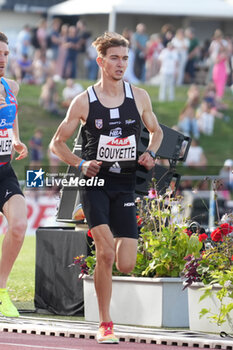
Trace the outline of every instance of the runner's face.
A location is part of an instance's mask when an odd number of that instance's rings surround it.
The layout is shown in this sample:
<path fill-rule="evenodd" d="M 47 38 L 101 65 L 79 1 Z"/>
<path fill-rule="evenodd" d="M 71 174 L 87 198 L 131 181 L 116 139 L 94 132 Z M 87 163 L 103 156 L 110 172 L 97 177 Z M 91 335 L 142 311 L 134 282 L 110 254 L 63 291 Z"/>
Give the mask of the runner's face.
<path fill-rule="evenodd" d="M 1 41 L 0 42 L 0 77 L 4 76 L 6 67 L 7 65 L 9 52 L 8 45 L 5 43 Z"/>
<path fill-rule="evenodd" d="M 128 64 L 128 48 L 126 47 L 120 46 L 118 47 L 113 47 L 108 49 L 107 52 L 106 56 L 102 59 L 102 68 L 104 75 L 105 75 L 114 80 L 120 80 L 122 79 Z"/>

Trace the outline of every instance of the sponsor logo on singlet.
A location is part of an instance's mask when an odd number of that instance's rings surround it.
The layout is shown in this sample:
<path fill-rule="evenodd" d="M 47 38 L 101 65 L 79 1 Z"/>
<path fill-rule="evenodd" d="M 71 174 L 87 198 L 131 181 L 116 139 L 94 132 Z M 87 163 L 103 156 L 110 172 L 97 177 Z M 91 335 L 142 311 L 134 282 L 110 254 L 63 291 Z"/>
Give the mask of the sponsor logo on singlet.
<path fill-rule="evenodd" d="M 113 121 L 108 123 L 110 124 L 108 125 L 120 125 L 121 123 L 121 121 Z"/>
<path fill-rule="evenodd" d="M 96 119 L 95 121 L 95 125 L 97 129 L 101 129 L 103 126 L 103 119 Z"/>
<path fill-rule="evenodd" d="M 133 124 L 137 121 L 134 119 L 127 119 L 129 120 L 125 120 L 125 124 L 128 125 Z"/>
<path fill-rule="evenodd" d="M 119 174 L 121 172 L 121 168 L 118 162 L 115 162 L 109 169 L 110 172 L 117 173 Z"/>
<path fill-rule="evenodd" d="M 101 135 L 99 140 L 97 152 L 97 160 L 110 162 L 127 161 L 131 161 L 136 160 L 136 142 L 135 135 L 132 135 L 124 138 L 107 136 L 105 135 Z"/>
<path fill-rule="evenodd" d="M 118 137 L 122 136 L 122 128 L 118 127 L 119 128 L 111 129 L 109 135 L 110 136 Z"/>
<path fill-rule="evenodd" d="M 6 122 L 6 119 L 2 119 L 0 122 L 0 127 L 9 126 L 11 126 L 15 123 L 13 122 Z"/>
<path fill-rule="evenodd" d="M 0 138 L 6 137 L 10 136 L 8 134 L 8 129 L 6 128 L 2 129 L 0 129 Z"/>

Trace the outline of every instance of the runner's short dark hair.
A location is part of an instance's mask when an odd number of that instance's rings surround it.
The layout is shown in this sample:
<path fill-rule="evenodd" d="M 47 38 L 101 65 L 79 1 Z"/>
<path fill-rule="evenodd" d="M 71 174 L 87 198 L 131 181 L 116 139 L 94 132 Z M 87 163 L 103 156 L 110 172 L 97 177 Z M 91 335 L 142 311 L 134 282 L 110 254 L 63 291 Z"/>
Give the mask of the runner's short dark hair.
<path fill-rule="evenodd" d="M 5 43 L 8 44 L 8 39 L 6 35 L 2 32 L 0 32 L 0 41 Z"/>

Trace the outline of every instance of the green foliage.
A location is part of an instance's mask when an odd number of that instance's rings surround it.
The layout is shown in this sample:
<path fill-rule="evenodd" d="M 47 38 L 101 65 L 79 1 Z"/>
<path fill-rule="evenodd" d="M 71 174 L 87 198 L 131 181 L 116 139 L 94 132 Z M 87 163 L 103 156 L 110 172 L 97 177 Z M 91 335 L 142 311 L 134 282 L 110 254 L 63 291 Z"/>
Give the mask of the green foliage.
<path fill-rule="evenodd" d="M 215 295 L 219 302 L 218 311 L 217 313 L 213 313 L 210 309 L 203 308 L 200 313 L 200 318 L 207 315 L 209 320 L 216 323 L 219 325 L 223 324 L 227 320 L 229 312 L 233 310 L 233 235 L 233 227 L 231 224 L 233 220 L 232 214 L 224 215 L 226 222 L 222 222 L 211 234 L 211 239 L 205 245 L 205 249 L 200 257 L 189 256 L 183 272 L 186 279 L 186 286 L 190 286 L 194 282 L 202 282 L 205 286 L 199 290 L 203 290 L 203 294 L 200 298 L 200 301 Z M 220 287 L 216 293 L 213 288 L 216 284 L 220 286 Z M 232 299 L 232 302 L 229 303 L 229 299 Z"/>
<path fill-rule="evenodd" d="M 201 281 L 205 284 L 213 283 L 212 282 L 215 274 L 218 272 L 226 273 L 225 272 L 232 267 L 232 262 L 231 258 L 233 255 L 233 242 L 231 237 L 224 237 L 224 241 L 217 245 L 213 246 L 209 249 L 204 252 L 197 268 L 198 273 Z"/>
<path fill-rule="evenodd" d="M 94 273 L 94 271 L 96 263 L 96 257 L 95 252 L 93 249 L 91 252 L 91 255 L 87 256 L 85 260 L 86 260 L 86 262 L 88 269 L 88 273 L 89 275 L 93 275 Z"/>
<path fill-rule="evenodd" d="M 210 274 L 211 282 L 201 290 L 205 291 L 204 292 L 200 299 L 200 301 L 212 296 L 214 284 L 218 284 L 222 287 L 215 294 L 219 302 L 219 309 L 217 314 L 214 314 L 210 309 L 208 310 L 204 308 L 202 309 L 200 314 L 200 318 L 208 314 L 208 318 L 213 322 L 217 323 L 217 325 L 222 325 L 227 319 L 229 313 L 233 308 L 233 266 L 231 266 L 230 270 L 219 270 L 211 271 Z M 232 299 L 232 302 L 226 304 L 226 298 Z"/>
<path fill-rule="evenodd" d="M 139 239 L 137 260 L 135 269 L 133 271 L 133 275 L 137 276 L 162 277 L 179 277 L 182 270 L 183 270 L 185 263 L 184 257 L 191 253 L 198 257 L 202 244 L 198 239 L 198 235 L 193 234 L 190 238 L 186 232 L 188 225 L 187 220 L 177 223 L 177 213 L 172 214 L 172 208 L 177 207 L 180 215 L 184 208 L 181 207 L 180 202 L 180 198 L 172 198 L 168 191 L 164 197 L 160 196 L 155 198 L 145 198 L 145 200 L 138 202 L 139 210 L 139 216 L 141 223 L 141 233 Z"/>

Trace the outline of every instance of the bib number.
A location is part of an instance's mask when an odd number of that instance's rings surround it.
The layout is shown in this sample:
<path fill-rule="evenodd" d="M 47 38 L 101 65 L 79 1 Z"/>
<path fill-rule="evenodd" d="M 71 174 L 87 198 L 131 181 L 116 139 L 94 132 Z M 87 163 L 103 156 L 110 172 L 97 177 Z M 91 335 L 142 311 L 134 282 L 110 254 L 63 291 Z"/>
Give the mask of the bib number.
<path fill-rule="evenodd" d="M 12 149 L 12 148 L 13 130 L 11 129 L 3 128 L 5 129 L 0 129 L 0 156 L 11 155 Z"/>
<path fill-rule="evenodd" d="M 97 152 L 97 160 L 102 161 L 110 162 L 127 161 L 135 161 L 136 159 L 136 142 L 135 135 L 133 135 L 123 138 L 119 138 L 103 135 L 101 135 L 99 140 Z"/>

